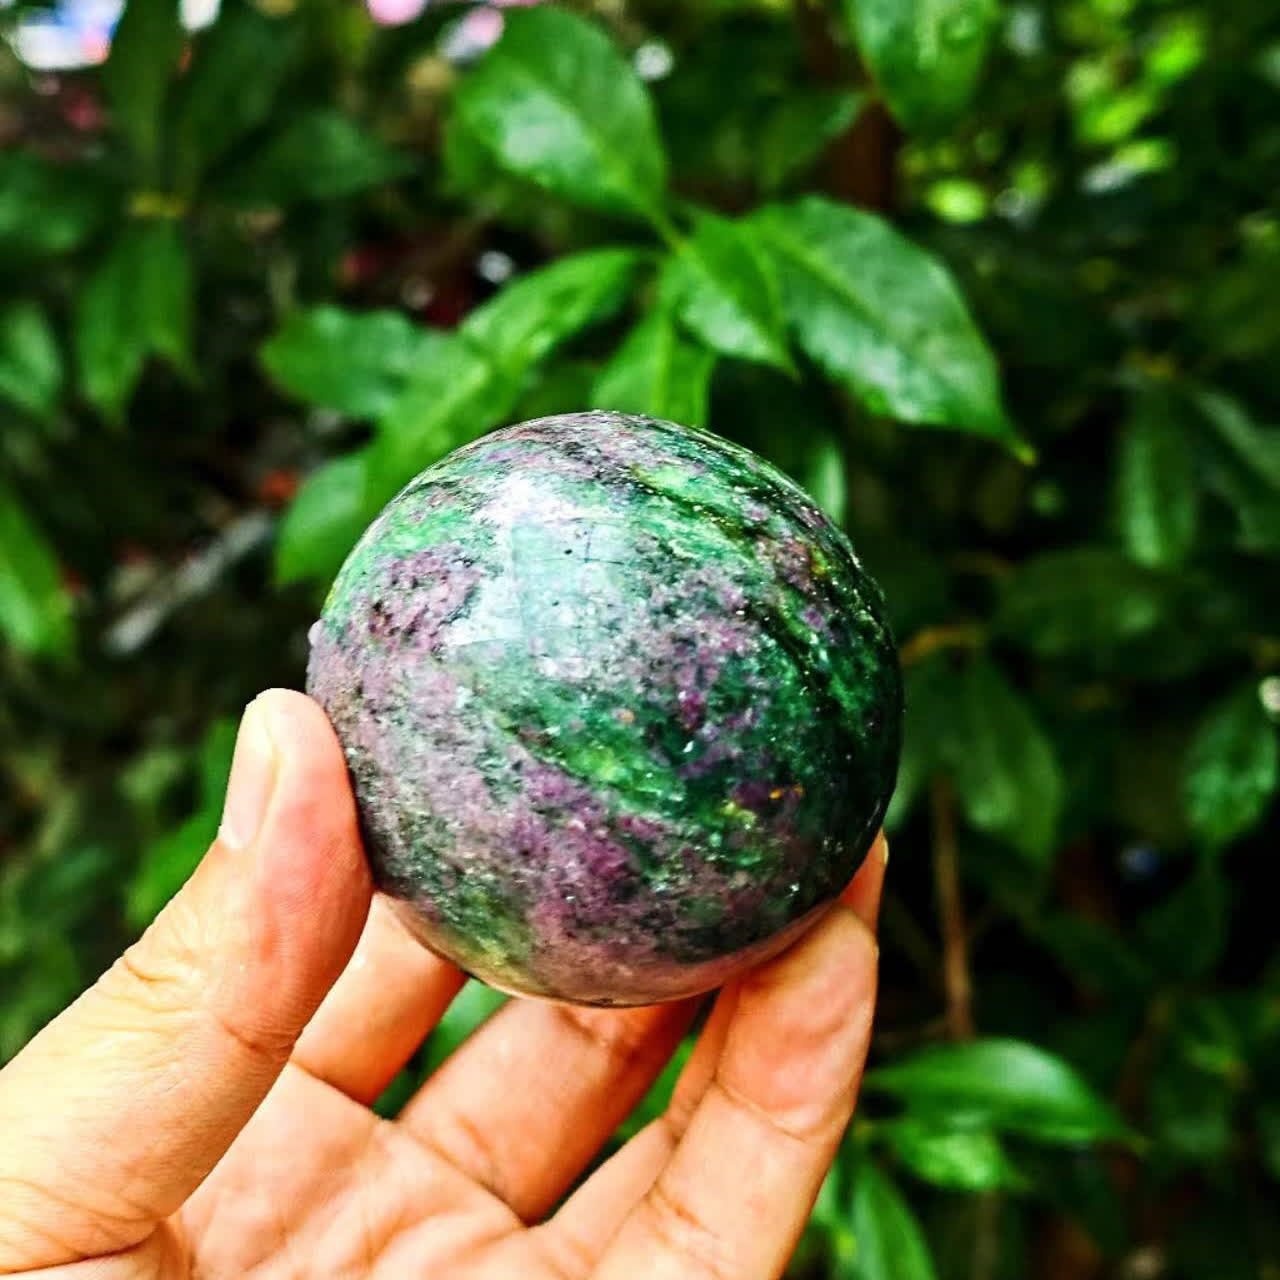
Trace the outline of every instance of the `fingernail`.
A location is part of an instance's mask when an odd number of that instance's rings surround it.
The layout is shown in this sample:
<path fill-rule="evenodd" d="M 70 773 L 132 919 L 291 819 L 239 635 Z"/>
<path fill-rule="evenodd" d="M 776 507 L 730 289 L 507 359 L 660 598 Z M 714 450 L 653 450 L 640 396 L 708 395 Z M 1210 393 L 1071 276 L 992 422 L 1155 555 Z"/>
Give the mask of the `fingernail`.
<path fill-rule="evenodd" d="M 889 863 L 890 851 L 889 843 L 887 837 L 881 836 L 882 860 L 882 867 L 886 869 Z"/>
<path fill-rule="evenodd" d="M 256 700 L 246 708 L 241 721 L 235 749 L 219 836 L 222 845 L 235 850 L 245 849 L 254 843 L 265 818 L 275 782 L 277 755 L 263 708 Z"/>

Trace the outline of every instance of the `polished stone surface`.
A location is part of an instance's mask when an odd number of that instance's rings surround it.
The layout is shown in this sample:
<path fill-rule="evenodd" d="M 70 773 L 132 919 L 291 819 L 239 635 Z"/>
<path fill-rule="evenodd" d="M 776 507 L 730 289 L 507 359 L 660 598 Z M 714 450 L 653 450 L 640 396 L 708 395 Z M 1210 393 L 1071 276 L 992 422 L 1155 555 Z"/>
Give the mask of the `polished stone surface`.
<path fill-rule="evenodd" d="M 308 687 L 330 714 L 347 753 L 374 873 L 429 945 L 504 990 L 591 1003 L 645 1004 L 705 990 L 782 945 L 812 921 L 853 876 L 881 821 L 896 777 L 902 704 L 900 675 L 879 592 L 857 562 L 846 539 L 792 482 L 756 456 L 709 434 L 641 418 L 598 412 L 536 421 L 489 435 L 428 469 L 388 506 L 347 560 L 314 632 Z"/>

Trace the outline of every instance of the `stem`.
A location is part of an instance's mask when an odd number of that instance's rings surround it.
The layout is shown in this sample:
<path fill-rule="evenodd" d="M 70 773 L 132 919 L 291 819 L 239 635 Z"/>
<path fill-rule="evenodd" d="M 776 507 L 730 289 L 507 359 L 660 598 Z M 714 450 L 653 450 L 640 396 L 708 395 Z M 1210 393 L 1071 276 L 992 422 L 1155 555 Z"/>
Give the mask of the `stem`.
<path fill-rule="evenodd" d="M 881 932 L 891 939 L 896 947 L 914 966 L 923 978 L 933 985 L 937 983 L 937 953 L 930 936 L 917 922 L 897 895 L 886 889 L 881 914 Z"/>
<path fill-rule="evenodd" d="M 999 1222 L 1003 1198 L 996 1192 L 988 1192 L 977 1197 L 972 1272 L 973 1280 L 988 1280 L 994 1274 L 999 1258 Z"/>
<path fill-rule="evenodd" d="M 901 649 L 900 655 L 903 666 L 911 666 L 940 651 L 950 649 L 978 649 L 985 643 L 985 630 L 977 624 L 950 624 L 925 628 L 912 637 Z"/>
<path fill-rule="evenodd" d="M 666 245 L 673 251 L 678 250 L 684 244 L 684 237 L 662 208 L 655 206 L 645 210 L 645 215 L 650 225 Z"/>
<path fill-rule="evenodd" d="M 954 795 L 949 779 L 938 775 L 931 783 L 930 797 L 933 834 L 933 858 L 938 910 L 943 942 L 943 977 L 946 996 L 947 1025 L 951 1038 L 959 1040 L 972 1038 L 975 1032 L 972 1010 L 972 984 L 970 974 L 968 942 L 958 867 L 958 845 Z"/>

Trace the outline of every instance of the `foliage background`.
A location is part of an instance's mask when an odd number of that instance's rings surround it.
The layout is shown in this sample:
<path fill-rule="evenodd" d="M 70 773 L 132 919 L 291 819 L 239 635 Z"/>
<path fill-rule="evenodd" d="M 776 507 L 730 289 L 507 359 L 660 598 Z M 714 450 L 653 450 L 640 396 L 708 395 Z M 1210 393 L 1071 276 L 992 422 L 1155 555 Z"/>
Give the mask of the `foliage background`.
<path fill-rule="evenodd" d="M 884 926 L 884 1004 L 866 1098 L 794 1268 L 812 1277 L 1251 1277 L 1280 1275 L 1280 964 L 1266 858 L 1276 854 L 1280 648 L 1280 258 L 1280 15 L 1270 1 L 998 0 L 625 0 L 505 12 L 482 9 L 434 4 L 408 25 L 384 29 L 341 0 L 229 2 L 212 29 L 188 39 L 165 0 L 131 0 L 104 68 L 53 77 L 0 58 L 0 1061 L 93 979 L 180 884 L 214 831 L 238 708 L 264 685 L 300 683 L 306 636 L 328 576 L 383 498 L 438 454 L 506 420 L 597 404 L 705 422 L 778 460 L 843 521 L 889 596 L 908 671 L 908 726 Z M 382 1105 L 389 1111 L 494 1002 L 473 986 Z"/>

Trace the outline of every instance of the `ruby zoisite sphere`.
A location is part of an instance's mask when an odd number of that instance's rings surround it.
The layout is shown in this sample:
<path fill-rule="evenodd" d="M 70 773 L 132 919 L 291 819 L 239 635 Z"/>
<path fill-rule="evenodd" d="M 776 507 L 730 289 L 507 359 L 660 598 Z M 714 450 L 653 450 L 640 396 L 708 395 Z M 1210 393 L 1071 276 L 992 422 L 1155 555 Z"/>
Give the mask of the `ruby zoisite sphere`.
<path fill-rule="evenodd" d="M 492 433 L 428 468 L 388 505 L 348 557 L 314 629 L 307 688 L 329 714 L 344 748 L 375 880 L 425 944 L 483 981 L 509 992 L 587 1004 L 636 1006 L 705 992 L 785 947 L 828 908 L 856 871 L 878 831 L 896 779 L 902 712 L 901 676 L 880 593 L 837 528 L 792 481 L 753 453 L 708 433 L 641 417 L 599 412 L 547 418 Z"/>

